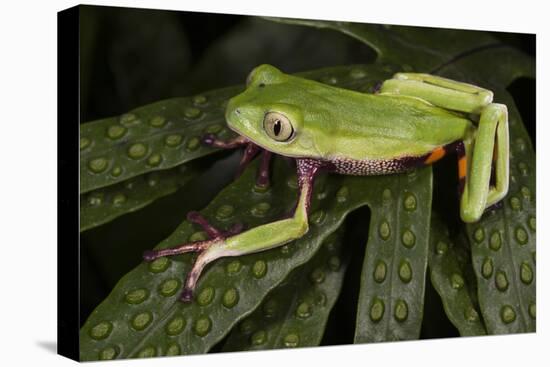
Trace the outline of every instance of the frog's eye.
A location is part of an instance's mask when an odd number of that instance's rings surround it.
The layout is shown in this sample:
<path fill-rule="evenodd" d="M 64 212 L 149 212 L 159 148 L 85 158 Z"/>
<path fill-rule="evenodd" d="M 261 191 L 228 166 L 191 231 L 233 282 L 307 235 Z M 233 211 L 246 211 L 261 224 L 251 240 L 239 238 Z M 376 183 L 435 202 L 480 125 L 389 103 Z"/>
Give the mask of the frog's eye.
<path fill-rule="evenodd" d="M 276 112 L 268 112 L 264 118 L 264 128 L 269 137 L 277 141 L 288 141 L 294 134 L 294 129 L 290 121 L 287 117 L 280 113 Z"/>

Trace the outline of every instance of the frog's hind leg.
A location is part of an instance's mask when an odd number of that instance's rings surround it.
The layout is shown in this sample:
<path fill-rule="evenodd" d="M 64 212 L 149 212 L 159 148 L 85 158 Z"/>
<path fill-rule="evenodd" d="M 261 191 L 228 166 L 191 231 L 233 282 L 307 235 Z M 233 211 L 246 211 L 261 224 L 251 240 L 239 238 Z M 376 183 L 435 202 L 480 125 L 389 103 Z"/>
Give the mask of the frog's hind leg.
<path fill-rule="evenodd" d="M 396 73 L 392 79 L 384 81 L 379 91 L 380 94 L 397 94 L 417 97 L 429 102 L 439 107 L 462 112 L 479 114 L 483 108 L 492 102 L 493 94 L 491 91 L 471 84 L 460 82 L 445 78 L 428 74 L 414 73 Z"/>
<path fill-rule="evenodd" d="M 485 209 L 495 204 L 503 198 L 508 191 L 509 179 L 509 144 L 507 110 L 506 105 L 491 103 L 482 110 L 477 131 L 474 136 L 464 140 L 464 144 L 466 152 L 466 180 L 461 200 L 461 217 L 466 222 L 473 222 L 478 221 Z M 491 173 L 494 161 L 494 168 L 495 184 L 491 185 Z"/>
<path fill-rule="evenodd" d="M 440 107 L 460 112 L 480 115 L 477 131 L 471 131 L 467 133 L 463 140 L 465 154 L 459 157 L 459 179 L 463 180 L 463 190 L 461 200 L 461 218 L 466 222 L 473 222 L 478 221 L 485 209 L 495 204 L 505 196 L 508 190 L 509 166 L 509 153 L 508 118 L 506 105 L 492 103 L 493 93 L 489 90 L 465 83 L 427 74 L 407 73 L 397 73 L 393 79 L 385 81 L 380 89 L 380 93 L 414 96 Z M 491 172 L 494 163 L 494 184 L 491 186 Z"/>

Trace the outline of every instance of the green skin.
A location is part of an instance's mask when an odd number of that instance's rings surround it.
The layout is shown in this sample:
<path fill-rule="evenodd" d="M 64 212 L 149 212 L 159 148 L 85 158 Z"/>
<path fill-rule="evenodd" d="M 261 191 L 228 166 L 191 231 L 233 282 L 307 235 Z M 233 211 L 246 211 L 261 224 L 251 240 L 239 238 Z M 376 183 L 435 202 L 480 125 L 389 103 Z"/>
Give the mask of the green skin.
<path fill-rule="evenodd" d="M 383 83 L 377 94 L 366 94 L 338 88 L 286 74 L 269 65 L 261 65 L 254 69 L 248 77 L 246 90 L 229 101 L 226 112 L 228 126 L 242 137 L 268 151 L 297 159 L 300 191 L 297 207 L 292 217 L 256 227 L 241 233 L 229 236 L 214 233 L 211 239 L 198 244 L 185 244 L 172 249 L 149 252 L 146 259 L 192 251 L 200 253 L 187 278 L 182 300 L 190 301 L 199 276 L 205 265 L 219 257 L 244 255 L 277 247 L 303 236 L 308 230 L 308 206 L 317 167 L 311 166 L 332 164 L 338 174 L 387 174 L 402 171 L 403 167 L 397 164 L 405 158 L 426 157 L 436 150 L 454 142 L 462 141 L 465 149 L 465 182 L 460 204 L 460 215 L 464 222 L 478 221 L 485 209 L 502 199 L 508 191 L 509 152 L 507 110 L 505 105 L 492 103 L 493 92 L 475 86 L 427 74 L 399 73 Z M 494 159 L 495 185 L 490 186 L 491 170 Z M 340 168 L 339 162 L 349 162 L 352 168 Z"/>

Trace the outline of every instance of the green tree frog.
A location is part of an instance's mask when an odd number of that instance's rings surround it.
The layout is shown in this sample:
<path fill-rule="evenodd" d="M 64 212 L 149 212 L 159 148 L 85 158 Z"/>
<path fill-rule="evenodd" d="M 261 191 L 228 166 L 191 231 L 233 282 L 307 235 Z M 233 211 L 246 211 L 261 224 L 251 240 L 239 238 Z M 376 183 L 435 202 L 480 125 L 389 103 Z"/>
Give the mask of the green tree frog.
<path fill-rule="evenodd" d="M 190 301 L 198 279 L 204 266 L 220 257 L 244 255 L 277 247 L 303 236 L 308 230 L 308 211 L 315 175 L 322 170 L 349 175 L 379 175 L 397 173 L 433 163 L 452 151 L 457 153 L 461 195 L 460 202 L 460 216 L 465 223 L 478 221 L 485 209 L 501 200 L 508 192 L 509 160 L 509 144 L 507 110 L 505 105 L 492 103 L 493 93 L 480 87 L 427 74 L 409 73 L 398 73 L 391 79 L 384 81 L 375 93 L 369 94 L 338 88 L 284 73 L 271 65 L 260 65 L 249 74 L 245 91 L 231 99 L 227 104 L 225 116 L 229 127 L 240 136 L 229 142 L 218 141 L 212 135 L 203 139 L 207 144 L 228 148 L 247 145 L 242 161 L 244 166 L 262 147 L 264 152 L 258 178 L 260 184 L 267 184 L 267 168 L 271 153 L 293 158 L 296 162 L 299 188 L 299 195 L 294 214 L 289 217 L 244 231 L 236 227 L 224 233 L 210 225 L 205 218 L 194 211 L 187 216 L 189 220 L 202 226 L 209 236 L 207 240 L 183 244 L 177 247 L 145 252 L 144 259 L 149 262 L 159 257 L 191 252 L 200 253 L 187 276 L 181 300 L 185 302 Z"/>

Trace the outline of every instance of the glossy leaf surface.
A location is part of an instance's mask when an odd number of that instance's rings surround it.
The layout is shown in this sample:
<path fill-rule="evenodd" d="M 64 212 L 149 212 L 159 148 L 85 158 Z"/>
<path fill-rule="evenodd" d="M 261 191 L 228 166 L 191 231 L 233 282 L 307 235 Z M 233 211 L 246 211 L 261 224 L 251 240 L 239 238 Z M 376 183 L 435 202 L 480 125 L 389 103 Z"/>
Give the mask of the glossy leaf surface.
<path fill-rule="evenodd" d="M 284 282 L 267 295 L 262 304 L 249 316 L 240 323 L 239 327 L 234 328 L 223 347 L 223 351 L 262 350 L 266 349 L 317 346 L 321 341 L 330 312 L 340 293 L 344 275 L 349 260 L 342 242 L 342 229 L 327 238 L 315 256 L 309 262 L 294 270 Z"/>
<path fill-rule="evenodd" d="M 447 228 L 440 219 L 432 216 L 430 242 L 429 261 L 430 277 L 431 281 L 442 300 L 445 312 L 449 319 L 458 330 L 461 336 L 487 335 L 478 307 L 475 279 L 470 279 L 468 272 L 473 272 L 465 244 L 459 240 L 450 238 Z"/>
<path fill-rule="evenodd" d="M 141 208 L 161 197 L 171 194 L 197 176 L 201 170 L 199 166 L 195 164 L 185 164 L 171 169 L 153 172 L 148 174 L 131 178 L 123 182 L 99 189 L 94 190 L 88 193 L 81 195 L 80 206 L 80 230 L 84 231 L 108 222 L 122 215 L 132 212 Z"/>

